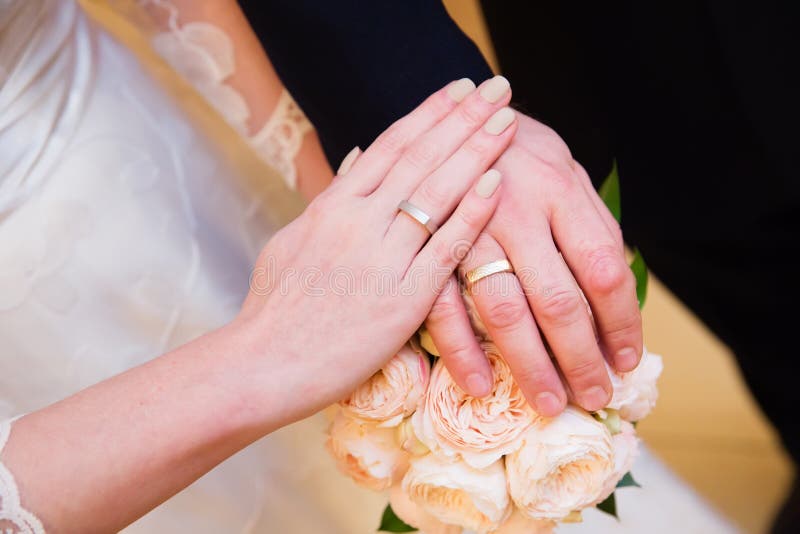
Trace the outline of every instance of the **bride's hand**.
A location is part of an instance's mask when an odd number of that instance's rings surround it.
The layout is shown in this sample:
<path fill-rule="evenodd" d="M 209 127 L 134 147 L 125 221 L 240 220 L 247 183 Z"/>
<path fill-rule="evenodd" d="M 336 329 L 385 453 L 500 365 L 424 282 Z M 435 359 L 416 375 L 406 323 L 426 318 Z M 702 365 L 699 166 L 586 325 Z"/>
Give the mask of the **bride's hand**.
<path fill-rule="evenodd" d="M 288 394 L 275 396 L 287 421 L 300 418 L 346 395 L 387 361 L 423 322 L 442 287 L 491 216 L 498 202 L 499 173 L 488 168 L 508 145 L 516 129 L 514 113 L 500 103 L 493 104 L 479 97 L 470 80 L 459 80 L 432 95 L 414 111 L 390 127 L 305 210 L 303 214 L 273 237 L 260 255 L 252 277 L 250 293 L 234 326 L 243 334 L 248 351 L 264 361 L 257 382 Z M 426 227 L 397 207 L 406 198 L 412 205 L 423 206 L 438 229 L 431 235 Z"/>

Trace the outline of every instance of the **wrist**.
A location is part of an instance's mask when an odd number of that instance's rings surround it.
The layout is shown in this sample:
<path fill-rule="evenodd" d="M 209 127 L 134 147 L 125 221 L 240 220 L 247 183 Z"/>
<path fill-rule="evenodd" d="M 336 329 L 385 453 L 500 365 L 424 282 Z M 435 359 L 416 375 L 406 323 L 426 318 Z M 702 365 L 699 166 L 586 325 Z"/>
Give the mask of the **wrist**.
<path fill-rule="evenodd" d="M 305 408 L 313 403 L 311 392 L 301 393 L 302 383 L 298 360 L 292 357 L 276 343 L 278 336 L 272 332 L 271 321 L 258 317 L 243 319 L 239 318 L 209 335 L 213 336 L 211 343 L 217 345 L 225 356 L 220 362 L 220 370 L 226 391 L 230 392 L 226 401 L 227 418 L 238 430 L 254 435 L 256 439 L 303 418 L 314 411 Z"/>

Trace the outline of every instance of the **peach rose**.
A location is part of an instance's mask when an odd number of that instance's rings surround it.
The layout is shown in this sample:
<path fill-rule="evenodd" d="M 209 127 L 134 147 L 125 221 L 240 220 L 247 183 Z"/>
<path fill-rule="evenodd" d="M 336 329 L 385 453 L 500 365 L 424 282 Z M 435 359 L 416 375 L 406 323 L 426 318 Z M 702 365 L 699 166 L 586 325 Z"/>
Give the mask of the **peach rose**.
<path fill-rule="evenodd" d="M 655 405 L 658 396 L 657 381 L 663 369 L 662 356 L 650 353 L 645 350 L 638 366 L 631 372 L 620 374 L 613 372 L 609 373 L 613 387 L 613 397 L 607 408 L 618 410 L 622 419 L 633 422 L 641 420 L 649 414 Z"/>
<path fill-rule="evenodd" d="M 430 374 L 430 365 L 427 355 L 420 351 L 415 351 L 407 344 L 379 371 L 366 382 L 360 386 L 346 399 L 339 404 L 352 415 L 375 422 L 386 427 L 398 426 L 405 418 L 414 412 L 428 385 Z"/>
<path fill-rule="evenodd" d="M 329 430 L 328 449 L 335 460 L 340 471 L 349 476 L 358 484 L 376 491 L 387 489 L 394 483 L 400 480 L 408 466 L 408 454 L 400 448 L 395 439 L 395 430 L 378 426 L 377 424 L 349 416 L 341 410 L 336 416 Z"/>
<path fill-rule="evenodd" d="M 504 455 L 514 451 L 520 446 L 520 438 L 538 416 L 526 401 L 495 345 L 485 341 L 482 345 L 493 371 L 494 383 L 490 395 L 484 398 L 475 398 L 465 393 L 454 381 L 441 360 L 435 363 L 427 395 L 412 418 L 412 425 L 418 439 L 433 451 L 451 458 L 461 458 L 472 467 L 482 468 L 492 464 Z"/>
<path fill-rule="evenodd" d="M 570 406 L 556 418 L 538 420 L 523 436 L 523 443 L 520 449 L 506 457 L 506 470 L 510 495 L 518 508 L 527 516 L 536 519 L 559 520 L 569 516 L 571 512 L 590 506 L 599 499 L 614 471 L 614 459 L 610 434 L 607 428 L 583 410 Z"/>
<path fill-rule="evenodd" d="M 405 523 L 417 529 L 423 534 L 462 534 L 462 527 L 455 525 L 450 525 L 443 523 L 412 502 L 401 486 L 397 485 L 390 490 L 389 502 L 396 515 Z"/>
<path fill-rule="evenodd" d="M 506 479 L 501 459 L 480 470 L 471 467 L 462 461 L 445 458 L 434 454 L 410 459 L 410 467 L 402 481 L 402 490 L 408 495 L 409 499 L 423 511 L 437 520 L 448 525 L 457 525 L 469 530 L 483 533 L 498 528 L 511 512 L 509 497 L 506 488 Z"/>
<path fill-rule="evenodd" d="M 552 534 L 556 524 L 554 521 L 533 519 L 526 516 L 515 508 L 510 517 L 502 524 L 500 528 L 491 532 L 491 534 Z"/>

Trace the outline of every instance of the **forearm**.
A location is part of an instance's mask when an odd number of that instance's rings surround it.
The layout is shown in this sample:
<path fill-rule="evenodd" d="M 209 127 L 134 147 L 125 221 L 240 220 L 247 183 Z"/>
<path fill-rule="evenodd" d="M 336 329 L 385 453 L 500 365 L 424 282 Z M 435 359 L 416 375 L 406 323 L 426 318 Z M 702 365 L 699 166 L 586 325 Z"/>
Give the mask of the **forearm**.
<path fill-rule="evenodd" d="M 252 352 L 250 340 L 236 325 L 211 333 L 150 362 L 84 390 L 60 402 L 17 420 L 1 459 L 16 477 L 24 506 L 40 518 L 49 532 L 115 532 L 169 498 L 231 455 L 287 421 L 281 402 L 276 402 L 277 385 L 287 382 L 242 356 Z"/>
<path fill-rule="evenodd" d="M 228 38 L 232 47 L 234 68 L 230 75 L 223 82 L 241 96 L 248 109 L 248 115 L 243 133 L 250 141 L 261 138 L 262 129 L 272 120 L 278 122 L 282 121 L 280 103 L 285 87 L 235 0 L 207 0 L 200 2 L 193 0 L 172 0 L 168 5 L 152 0 L 144 5 L 159 31 L 171 31 L 171 24 L 177 24 L 179 28 L 192 23 L 211 24 L 223 32 Z M 333 174 L 324 156 L 318 136 L 313 129 L 302 135 L 302 143 L 297 154 L 291 154 L 296 172 L 296 187 L 307 199 L 311 199 L 329 184 Z M 266 153 L 273 154 L 272 150 L 281 142 L 268 137 L 262 142 L 268 144 Z M 259 152 L 262 146 L 255 146 Z"/>

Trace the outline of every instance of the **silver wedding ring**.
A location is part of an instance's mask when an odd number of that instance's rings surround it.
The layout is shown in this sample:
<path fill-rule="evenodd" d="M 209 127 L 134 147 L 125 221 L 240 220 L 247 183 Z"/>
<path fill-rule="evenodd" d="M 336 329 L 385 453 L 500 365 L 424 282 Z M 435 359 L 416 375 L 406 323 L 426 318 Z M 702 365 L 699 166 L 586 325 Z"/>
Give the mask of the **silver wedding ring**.
<path fill-rule="evenodd" d="M 491 262 L 480 266 L 467 272 L 465 276 L 468 285 L 470 286 L 479 280 L 495 274 L 507 272 L 511 273 L 515 272 L 508 259 L 504 259 Z"/>
<path fill-rule="evenodd" d="M 419 208 L 406 200 L 402 200 L 399 204 L 397 208 L 400 211 L 408 215 L 421 225 L 427 229 L 430 234 L 436 233 L 438 226 L 434 223 L 429 215 Z"/>

